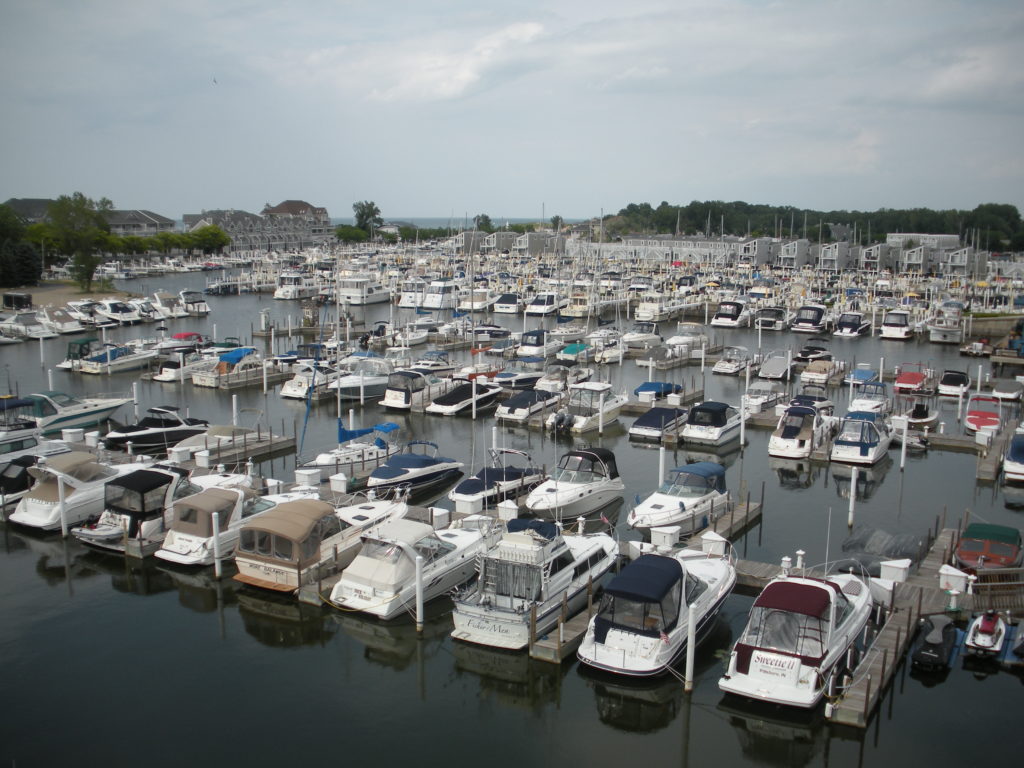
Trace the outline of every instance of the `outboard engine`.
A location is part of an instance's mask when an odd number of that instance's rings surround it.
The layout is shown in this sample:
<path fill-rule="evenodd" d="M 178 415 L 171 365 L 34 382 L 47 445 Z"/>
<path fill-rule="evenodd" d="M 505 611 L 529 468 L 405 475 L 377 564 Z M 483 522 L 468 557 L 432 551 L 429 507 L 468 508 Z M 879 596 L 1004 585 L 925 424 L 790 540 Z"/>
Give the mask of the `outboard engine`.
<path fill-rule="evenodd" d="M 571 427 L 575 419 L 564 409 L 559 411 L 556 415 L 554 423 L 554 429 L 556 433 L 562 433 L 568 431 Z"/>

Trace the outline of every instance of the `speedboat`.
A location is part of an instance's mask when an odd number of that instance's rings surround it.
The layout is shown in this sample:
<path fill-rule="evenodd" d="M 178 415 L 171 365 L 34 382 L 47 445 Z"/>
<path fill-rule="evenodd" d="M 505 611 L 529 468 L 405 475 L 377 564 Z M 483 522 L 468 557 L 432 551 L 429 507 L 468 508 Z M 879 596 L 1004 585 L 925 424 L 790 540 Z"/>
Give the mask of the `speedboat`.
<path fill-rule="evenodd" d="M 656 441 L 661 442 L 666 435 L 677 435 L 686 421 L 688 410 L 683 408 L 655 406 L 649 409 L 638 417 L 629 428 L 628 434 L 631 439 Z"/>
<path fill-rule="evenodd" d="M 157 353 L 155 349 L 147 349 L 135 344 L 106 344 L 102 351 L 80 360 L 75 370 L 82 373 L 91 374 L 108 374 L 136 370 L 150 366 L 155 360 Z"/>
<path fill-rule="evenodd" d="M 832 432 L 832 422 L 830 417 L 826 417 L 817 409 L 813 407 L 790 405 L 782 415 L 768 442 L 768 454 L 773 457 L 795 459 L 809 458 L 815 449 L 826 444 Z"/>
<path fill-rule="evenodd" d="M 808 340 L 808 343 L 801 347 L 793 356 L 793 362 L 805 364 L 820 360 L 832 360 L 833 356 L 827 345 L 828 339 L 815 337 Z"/>
<path fill-rule="evenodd" d="M 337 446 L 325 452 L 319 453 L 311 460 L 300 465 L 304 469 L 318 468 L 321 474 L 321 481 L 325 481 L 333 475 L 343 473 L 349 479 L 357 479 L 365 477 L 390 458 L 401 451 L 401 447 L 395 439 L 400 426 L 392 422 L 383 422 L 363 429 L 346 429 L 339 418 L 338 423 Z"/>
<path fill-rule="evenodd" d="M 596 587 L 615 562 L 617 546 L 613 537 L 603 533 L 580 535 L 563 534 L 555 523 L 539 520 L 517 519 L 508 522 L 506 531 L 494 549 L 478 559 L 478 576 L 474 583 L 453 597 L 453 638 L 467 642 L 514 650 L 526 648 L 531 641 L 531 624 L 535 636 L 540 637 L 550 632 L 563 614 L 571 616 L 586 605 L 589 588 Z"/>
<path fill-rule="evenodd" d="M 418 599 L 428 602 L 462 586 L 476 575 L 476 560 L 494 545 L 501 534 L 501 526 L 493 517 L 482 515 L 472 515 L 462 520 L 459 526 L 436 531 L 430 525 L 407 519 L 392 520 L 363 538 L 363 546 L 332 589 L 328 602 L 344 610 L 365 612 L 384 620 L 394 619 L 415 606 Z M 421 562 L 422 596 L 417 598 L 417 561 Z"/>
<path fill-rule="evenodd" d="M 181 304 L 188 316 L 207 316 L 210 312 L 210 307 L 202 293 L 193 290 L 183 289 L 178 293 Z"/>
<path fill-rule="evenodd" d="M 463 462 L 451 458 L 440 456 L 438 444 L 428 441 L 421 440 L 408 442 L 402 452 L 392 455 L 380 466 L 371 472 L 367 480 L 367 488 L 378 492 L 398 488 L 407 488 L 410 494 L 415 494 L 444 485 L 456 479 L 462 475 Z"/>
<path fill-rule="evenodd" d="M 350 365 L 347 372 L 328 383 L 328 389 L 342 400 L 378 400 L 384 395 L 390 374 L 394 371 L 394 365 L 390 360 L 376 356 L 363 356 L 353 359 L 349 358 Z M 422 372 L 422 368 L 416 369 Z"/>
<path fill-rule="evenodd" d="M 800 375 L 799 379 L 802 384 L 808 384 L 827 385 L 831 380 L 835 376 L 841 371 L 841 366 L 839 362 L 832 359 L 817 359 L 808 363 Z"/>
<path fill-rule="evenodd" d="M 940 396 L 959 397 L 966 397 L 970 390 L 971 384 L 971 378 L 966 372 L 948 369 L 943 371 L 937 386 L 937 391 Z"/>
<path fill-rule="evenodd" d="M 715 462 L 698 462 L 675 467 L 660 487 L 637 504 L 630 512 L 627 519 L 628 527 L 644 530 L 666 526 L 681 526 L 689 533 L 705 528 L 728 509 L 730 500 L 725 481 L 725 467 Z"/>
<path fill-rule="evenodd" d="M 492 306 L 492 311 L 497 314 L 518 314 L 524 305 L 519 295 L 514 293 L 502 293 L 495 301 Z"/>
<path fill-rule="evenodd" d="M 628 397 L 624 394 L 614 392 L 611 384 L 606 382 L 585 381 L 570 385 L 568 392 L 569 396 L 565 405 L 557 411 L 549 415 L 545 423 L 546 427 L 557 432 L 580 434 L 600 429 L 618 420 L 622 407 L 628 403 Z"/>
<path fill-rule="evenodd" d="M 193 373 L 202 372 L 211 372 L 219 362 L 217 355 L 196 351 L 184 353 L 178 352 L 175 358 L 170 358 L 161 362 L 158 371 L 151 377 L 155 381 L 184 383 L 191 380 Z"/>
<path fill-rule="evenodd" d="M 872 603 L 868 585 L 855 575 L 838 573 L 820 579 L 782 576 L 771 581 L 754 602 L 746 627 L 731 652 L 727 672 L 719 681 L 719 687 L 723 692 L 761 701 L 807 709 L 815 707 L 842 671 L 844 659 L 849 648 L 856 643 L 869 619 Z"/>
<path fill-rule="evenodd" d="M 934 394 L 936 383 L 934 371 L 921 363 L 905 363 L 901 367 L 896 377 L 893 388 L 897 394 L 926 395 Z"/>
<path fill-rule="evenodd" d="M 697 622 L 692 629 L 696 643 L 700 644 L 712 627 L 720 609 L 736 584 L 736 568 L 729 559 L 709 557 L 697 550 L 682 550 L 672 555 L 644 554 L 630 563 L 608 582 L 596 614 L 591 620 L 576 656 L 586 665 L 609 672 L 637 677 L 648 677 L 664 673 L 687 649 L 690 616 Z"/>
<path fill-rule="evenodd" d="M 508 399 L 498 404 L 495 413 L 496 420 L 524 424 L 534 415 L 556 407 L 563 401 L 564 397 L 563 393 L 537 389 L 526 389 L 516 393 Z"/>
<path fill-rule="evenodd" d="M 630 348 L 643 348 L 660 344 L 663 339 L 658 324 L 654 322 L 646 321 L 641 321 L 635 323 L 630 329 L 622 334 L 620 338 L 621 343 Z"/>
<path fill-rule="evenodd" d="M 555 314 L 568 305 L 568 298 L 552 292 L 538 292 L 526 305 L 524 311 L 524 315 L 537 316 L 545 316 Z"/>
<path fill-rule="evenodd" d="M 572 386 L 579 383 L 589 381 L 594 372 L 594 368 L 578 366 L 575 362 L 559 361 L 554 361 L 547 368 L 544 373 L 534 384 L 535 389 L 556 393 L 564 393 Z"/>
<path fill-rule="evenodd" d="M 115 411 L 133 400 L 129 397 L 87 397 L 77 398 L 62 392 L 50 390 L 27 395 L 26 399 L 33 402 L 31 414 L 44 435 L 56 433 L 64 429 L 95 426 L 108 420 Z"/>
<path fill-rule="evenodd" d="M 909 429 L 920 430 L 924 430 L 933 426 L 938 420 L 938 410 L 930 407 L 928 402 L 924 399 L 918 398 L 909 409 L 904 412 L 902 416 L 907 419 L 907 424 Z"/>
<path fill-rule="evenodd" d="M 715 364 L 712 368 L 712 373 L 716 374 L 733 375 L 738 375 L 753 366 L 753 357 L 749 350 L 745 347 L 735 346 L 729 346 L 724 349 L 722 356 Z"/>
<path fill-rule="evenodd" d="M 856 394 L 849 402 L 848 411 L 853 412 L 860 411 L 881 414 L 889 414 L 891 403 L 886 384 L 880 381 L 873 381 L 864 384 L 857 389 Z"/>
<path fill-rule="evenodd" d="M 902 309 L 894 309 L 886 312 L 879 327 L 879 334 L 882 339 L 903 341 L 911 339 L 914 335 L 915 330 L 911 322 L 910 312 Z"/>
<path fill-rule="evenodd" d="M 182 304 L 180 298 L 165 292 L 158 291 L 153 294 L 152 305 L 168 318 L 175 319 L 188 317 L 189 313 Z"/>
<path fill-rule="evenodd" d="M 1002 468 L 1004 480 L 1010 482 L 1024 482 L 1024 434 L 1015 434 L 1012 438 L 1008 447 L 1002 463 Z"/>
<path fill-rule="evenodd" d="M 720 303 L 709 324 L 714 327 L 733 328 L 750 325 L 752 314 L 747 301 L 735 300 L 727 300 Z"/>
<path fill-rule="evenodd" d="M 830 460 L 836 462 L 864 465 L 874 464 L 886 456 L 891 439 L 891 432 L 883 416 L 875 412 L 851 411 L 841 421 L 838 434 L 831 449 Z"/>
<path fill-rule="evenodd" d="M 742 398 L 745 405 L 746 412 L 752 414 L 761 413 L 773 408 L 782 401 L 787 392 L 782 382 L 759 379 L 750 383 Z"/>
<path fill-rule="evenodd" d="M 978 656 L 996 656 L 1001 652 L 1007 636 L 1008 628 L 1000 613 L 994 609 L 990 609 L 974 618 L 968 628 L 964 641 L 964 649 L 966 653 Z"/>
<path fill-rule="evenodd" d="M 547 358 L 557 353 L 563 344 L 560 340 L 550 337 L 547 331 L 543 329 L 535 329 L 521 334 L 519 344 L 516 350 L 516 356 L 520 358 L 533 357 Z"/>
<path fill-rule="evenodd" d="M 474 407 L 479 410 L 493 405 L 497 398 L 502 393 L 502 388 L 499 384 L 474 381 L 457 384 L 452 390 L 435 398 L 425 409 L 427 413 L 451 416 L 471 412 Z"/>
<path fill-rule="evenodd" d="M 194 386 L 215 388 L 235 382 L 254 381 L 259 381 L 262 377 L 266 363 L 253 347 L 239 347 L 220 354 L 217 364 L 210 370 L 197 370 L 192 373 L 191 380 Z"/>
<path fill-rule="evenodd" d="M 1009 526 L 984 523 L 970 523 L 963 532 L 954 553 L 954 560 L 957 568 L 970 573 L 1020 567 L 1024 561 L 1024 552 L 1020 530 Z"/>
<path fill-rule="evenodd" d="M 103 438 L 104 446 L 109 449 L 124 450 L 129 442 L 135 450 L 158 449 L 162 451 L 186 438 L 206 432 L 210 424 L 205 420 L 182 416 L 176 406 L 167 405 L 148 408 L 148 415 L 136 424 L 109 431 Z"/>
<path fill-rule="evenodd" d="M 86 328 L 79 320 L 71 316 L 65 309 L 47 306 L 41 308 L 38 313 L 39 321 L 48 331 L 59 334 L 75 334 L 84 332 Z"/>
<path fill-rule="evenodd" d="M 93 310 L 94 316 L 122 325 L 133 325 L 141 322 L 141 318 L 137 309 L 122 301 L 110 298 L 105 298 L 97 301 Z"/>
<path fill-rule="evenodd" d="M 685 444 L 722 445 L 739 438 L 741 421 L 741 415 L 735 407 L 716 401 L 705 401 L 691 409 L 681 434 Z"/>
<path fill-rule="evenodd" d="M 848 311 L 840 314 L 839 318 L 836 322 L 834 327 L 833 336 L 841 338 L 856 338 L 870 333 L 871 327 L 870 321 L 863 312 L 857 311 Z"/>
<path fill-rule="evenodd" d="M 810 333 L 821 333 L 826 331 L 829 324 L 828 311 L 824 305 L 814 303 L 801 306 L 797 309 L 790 328 L 793 332 Z"/>
<path fill-rule="evenodd" d="M 456 370 L 456 366 L 450 359 L 448 353 L 442 350 L 428 350 L 419 358 L 411 362 L 408 366 L 410 369 L 418 371 L 422 373 L 428 373 L 440 376 L 452 374 Z"/>
<path fill-rule="evenodd" d="M 621 497 L 625 485 L 619 474 L 614 454 L 608 449 L 595 447 L 570 451 L 562 456 L 549 478 L 532 490 L 525 500 L 525 509 L 538 518 L 561 520 L 578 518 L 602 507 Z"/>
<path fill-rule="evenodd" d="M 964 430 L 969 433 L 984 432 L 994 435 L 1002 428 L 1002 401 L 997 398 L 987 395 L 973 394 L 969 399 L 966 406 L 964 418 Z"/>
<path fill-rule="evenodd" d="M 951 618 L 943 614 L 937 614 L 920 618 L 918 636 L 911 650 L 911 663 L 913 668 L 925 672 L 934 672 L 948 669 L 956 645 L 958 632 Z"/>
<path fill-rule="evenodd" d="M 1024 384 L 1017 380 L 1001 379 L 995 379 L 991 381 L 992 386 L 991 395 L 1003 402 L 1020 402 L 1024 393 Z"/>
<path fill-rule="evenodd" d="M 283 503 L 266 513 L 242 524 L 234 559 L 239 572 L 232 578 L 244 584 L 280 593 L 295 593 L 305 584 L 316 583 L 320 577 L 340 572 L 352 562 L 362 544 L 362 537 L 371 533 L 385 523 L 406 516 L 409 506 L 404 498 L 379 499 L 360 499 L 340 509 L 318 499 L 301 499 Z"/>
<path fill-rule="evenodd" d="M 296 363 L 292 369 L 294 373 L 291 379 L 283 383 L 280 392 L 281 398 L 298 399 L 304 400 L 328 394 L 331 383 L 341 378 L 345 373 L 332 365 L 322 360 L 310 360 Z"/>
<path fill-rule="evenodd" d="M 545 373 L 536 367 L 544 362 L 543 358 L 537 357 L 520 358 L 518 364 L 507 366 L 493 377 L 493 381 L 504 388 L 515 390 L 529 389 L 535 386 Z"/>
<path fill-rule="evenodd" d="M 520 450 L 508 449 L 490 449 L 491 462 L 473 476 L 462 480 L 448 494 L 448 498 L 455 506 L 456 511 L 464 509 L 477 511 L 496 507 L 498 503 L 507 499 L 517 500 L 520 496 L 525 496 L 545 479 L 544 472 L 535 466 L 530 455 Z"/>
<path fill-rule="evenodd" d="M 438 397 L 450 391 L 456 386 L 451 378 L 441 378 L 433 374 L 426 374 L 407 369 L 393 371 L 389 376 L 384 396 L 379 403 L 386 409 L 401 410 L 418 410 L 423 409 Z"/>
<path fill-rule="evenodd" d="M 789 406 L 801 406 L 814 408 L 826 416 L 832 416 L 834 413 L 834 403 L 825 386 L 814 384 L 804 384 L 799 391 L 789 402 Z"/>
<path fill-rule="evenodd" d="M 38 459 L 26 472 L 36 481 L 19 501 L 8 519 L 17 524 L 44 530 L 56 530 L 62 527 L 62 513 L 65 525 L 73 526 L 98 517 L 104 510 L 104 487 L 107 482 L 134 472 L 142 465 L 138 464 L 107 465 L 99 462 L 95 454 L 84 451 L 71 451 Z"/>
<path fill-rule="evenodd" d="M 758 310 L 755 316 L 754 324 L 755 328 L 762 330 L 777 331 L 788 330 L 791 326 L 794 314 L 784 307 L 774 306 L 770 307 L 763 307 Z"/>
<path fill-rule="evenodd" d="M 771 350 L 763 359 L 760 365 L 758 373 L 759 378 L 771 380 L 789 379 L 792 367 L 792 359 L 790 353 L 786 350 Z"/>
<path fill-rule="evenodd" d="M 844 379 L 844 383 L 854 387 L 859 387 L 865 384 L 879 380 L 879 374 L 877 369 L 873 368 L 872 364 L 868 363 L 857 363 Z"/>
<path fill-rule="evenodd" d="M 960 301 L 948 300 L 942 302 L 932 317 L 927 321 L 926 326 L 929 333 L 929 341 L 933 343 L 939 343 L 960 344 L 964 337 L 964 306 Z"/>

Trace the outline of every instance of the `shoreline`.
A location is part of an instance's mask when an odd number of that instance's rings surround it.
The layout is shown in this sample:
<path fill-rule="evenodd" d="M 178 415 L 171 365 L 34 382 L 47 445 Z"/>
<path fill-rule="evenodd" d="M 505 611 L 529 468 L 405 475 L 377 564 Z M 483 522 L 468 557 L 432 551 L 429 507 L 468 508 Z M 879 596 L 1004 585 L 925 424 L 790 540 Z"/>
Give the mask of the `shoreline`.
<path fill-rule="evenodd" d="M 24 293 L 32 296 L 32 309 L 38 309 L 45 306 L 64 307 L 68 301 L 93 299 L 94 300 L 111 297 L 128 298 L 139 296 L 139 294 L 111 287 L 107 289 L 97 289 L 94 284 L 93 290 L 88 292 L 84 291 L 73 281 L 46 281 L 34 286 L 17 287 L 3 289 L 2 293 Z"/>

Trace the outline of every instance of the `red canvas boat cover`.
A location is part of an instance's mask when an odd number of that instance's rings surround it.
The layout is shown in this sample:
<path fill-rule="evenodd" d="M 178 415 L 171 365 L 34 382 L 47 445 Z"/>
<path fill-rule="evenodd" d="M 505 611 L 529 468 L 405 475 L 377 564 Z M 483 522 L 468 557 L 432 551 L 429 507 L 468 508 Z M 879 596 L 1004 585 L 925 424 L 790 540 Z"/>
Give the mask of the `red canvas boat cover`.
<path fill-rule="evenodd" d="M 761 607 L 782 610 L 817 617 L 822 617 L 827 615 L 830 603 L 830 593 L 824 585 L 820 586 L 803 583 L 784 581 L 777 581 L 768 585 L 754 603 L 755 607 Z"/>

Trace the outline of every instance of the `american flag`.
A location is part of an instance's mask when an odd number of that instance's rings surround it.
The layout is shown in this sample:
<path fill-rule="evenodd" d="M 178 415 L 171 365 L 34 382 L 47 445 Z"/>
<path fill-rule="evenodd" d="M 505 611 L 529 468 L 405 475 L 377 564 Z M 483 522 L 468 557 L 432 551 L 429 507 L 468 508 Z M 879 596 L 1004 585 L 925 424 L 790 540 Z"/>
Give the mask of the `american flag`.
<path fill-rule="evenodd" d="M 663 642 L 667 644 L 669 643 L 669 637 L 663 630 L 661 631 L 660 632 L 660 637 Z"/>

